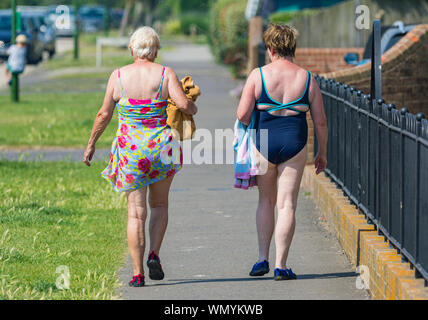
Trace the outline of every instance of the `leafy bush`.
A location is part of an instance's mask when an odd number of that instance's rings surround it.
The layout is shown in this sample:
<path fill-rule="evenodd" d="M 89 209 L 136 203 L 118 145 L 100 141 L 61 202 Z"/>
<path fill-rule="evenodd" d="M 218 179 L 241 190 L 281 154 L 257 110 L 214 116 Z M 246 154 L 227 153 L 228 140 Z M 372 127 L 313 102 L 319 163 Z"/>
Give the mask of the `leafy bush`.
<path fill-rule="evenodd" d="M 168 36 L 173 35 L 177 35 L 181 34 L 181 22 L 178 20 L 170 20 L 165 23 L 163 33 Z"/>
<path fill-rule="evenodd" d="M 270 22 L 275 23 L 282 23 L 284 24 L 296 19 L 313 14 L 319 11 L 312 9 L 306 9 L 304 10 L 296 11 L 292 12 L 286 11 L 273 13 L 269 18 Z"/>
<path fill-rule="evenodd" d="M 181 15 L 180 19 L 181 27 L 181 32 L 187 35 L 191 34 L 191 30 L 192 26 L 196 26 L 197 35 L 198 34 L 207 34 L 209 29 L 209 25 L 207 13 L 205 12 L 190 12 L 192 13 L 188 13 Z"/>
<path fill-rule="evenodd" d="M 245 13 L 247 2 L 246 0 L 219 0 L 213 7 L 211 11 L 210 35 L 209 40 L 213 53 L 217 61 L 232 65 L 236 75 L 241 75 L 246 70 L 248 38 L 248 23 L 245 17 Z"/>
<path fill-rule="evenodd" d="M 270 15 L 269 19 L 271 23 L 286 23 L 294 19 L 295 16 L 297 15 L 296 12 L 277 12 Z"/>

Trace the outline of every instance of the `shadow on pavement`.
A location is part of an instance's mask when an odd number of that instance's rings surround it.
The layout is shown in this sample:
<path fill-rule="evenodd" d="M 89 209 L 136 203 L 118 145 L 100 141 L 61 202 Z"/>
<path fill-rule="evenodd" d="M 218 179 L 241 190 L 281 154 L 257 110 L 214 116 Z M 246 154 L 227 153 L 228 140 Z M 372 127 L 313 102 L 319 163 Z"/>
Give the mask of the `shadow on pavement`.
<path fill-rule="evenodd" d="M 253 278 L 247 277 L 245 278 L 226 278 L 204 279 L 172 279 L 167 283 L 152 284 L 147 286 L 164 286 L 184 284 L 206 283 L 227 282 L 239 282 L 252 281 L 273 280 L 273 277 L 255 277 Z M 314 274 L 310 274 L 298 275 L 298 280 L 321 279 L 343 278 L 359 276 L 354 272 L 343 272 L 341 273 Z"/>

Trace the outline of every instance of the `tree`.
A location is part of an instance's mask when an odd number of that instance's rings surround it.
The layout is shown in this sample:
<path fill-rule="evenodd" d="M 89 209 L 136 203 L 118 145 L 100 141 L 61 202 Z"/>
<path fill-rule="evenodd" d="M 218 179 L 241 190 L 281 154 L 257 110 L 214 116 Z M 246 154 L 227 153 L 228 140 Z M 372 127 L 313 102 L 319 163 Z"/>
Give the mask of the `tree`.
<path fill-rule="evenodd" d="M 145 25 L 149 26 L 153 26 L 152 25 L 154 21 L 154 14 L 156 6 L 158 1 L 154 0 L 143 0 L 145 13 Z"/>
<path fill-rule="evenodd" d="M 120 34 L 121 36 L 125 36 L 126 30 L 129 24 L 131 11 L 134 5 L 135 1 L 136 0 L 126 0 L 126 2 L 123 17 L 121 23 L 120 30 Z"/>
<path fill-rule="evenodd" d="M 136 29 L 144 23 L 145 14 L 144 9 L 145 5 L 143 1 L 141 0 L 137 0 L 135 4 L 134 13 L 133 27 L 134 31 Z"/>

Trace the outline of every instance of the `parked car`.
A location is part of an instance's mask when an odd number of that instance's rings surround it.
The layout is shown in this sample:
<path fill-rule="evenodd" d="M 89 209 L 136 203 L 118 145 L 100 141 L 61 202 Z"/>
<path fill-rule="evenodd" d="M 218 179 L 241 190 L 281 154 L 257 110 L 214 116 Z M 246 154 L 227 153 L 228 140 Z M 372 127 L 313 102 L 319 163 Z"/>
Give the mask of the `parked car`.
<path fill-rule="evenodd" d="M 106 19 L 107 11 L 106 7 L 102 6 L 82 6 L 79 11 L 79 16 L 81 20 L 82 26 L 82 31 L 90 33 L 100 31 L 104 29 L 105 19 Z"/>
<path fill-rule="evenodd" d="M 124 10 L 123 9 L 113 8 L 110 12 L 110 17 L 111 27 L 115 29 L 119 29 L 120 27 L 124 12 Z"/>
<path fill-rule="evenodd" d="M 27 39 L 27 64 L 36 64 L 43 60 L 43 55 L 44 45 L 40 40 L 38 35 L 39 31 L 33 20 L 29 17 L 25 15 L 21 15 L 21 30 L 17 30 L 17 35 L 22 34 L 26 35 Z M 0 41 L 2 42 L 2 46 L 0 48 L 0 59 L 5 60 L 8 58 L 7 51 L 11 44 L 11 30 L 12 14 L 11 10 L 0 10 Z"/>
<path fill-rule="evenodd" d="M 48 18 L 48 8 L 46 7 L 20 6 L 18 8 L 22 16 L 29 17 L 33 22 L 39 31 L 38 34 L 39 41 L 43 44 L 44 51 L 48 52 L 50 57 L 54 55 L 56 51 L 56 35 L 55 28 L 52 22 Z"/>
<path fill-rule="evenodd" d="M 73 37 L 76 25 L 76 20 L 74 7 L 70 6 L 60 5 L 62 6 L 52 6 L 48 7 L 47 14 L 47 19 L 52 23 L 57 37 Z M 69 24 L 64 24 L 64 18 L 68 19 Z"/>
<path fill-rule="evenodd" d="M 397 21 L 391 26 L 381 28 L 381 51 L 382 55 L 390 49 L 399 41 L 409 32 L 417 25 L 411 25 L 405 26 L 402 21 Z M 357 53 L 349 53 L 345 55 L 344 59 L 348 64 L 357 66 L 365 64 L 371 61 L 372 48 L 372 44 L 373 34 L 371 34 L 367 43 L 361 62 Z"/>
<path fill-rule="evenodd" d="M 56 51 L 56 31 L 53 23 L 44 16 L 36 16 L 36 17 L 39 21 L 40 38 L 44 45 L 44 48 L 47 53 L 48 51 L 49 57 L 53 57 L 55 55 Z"/>

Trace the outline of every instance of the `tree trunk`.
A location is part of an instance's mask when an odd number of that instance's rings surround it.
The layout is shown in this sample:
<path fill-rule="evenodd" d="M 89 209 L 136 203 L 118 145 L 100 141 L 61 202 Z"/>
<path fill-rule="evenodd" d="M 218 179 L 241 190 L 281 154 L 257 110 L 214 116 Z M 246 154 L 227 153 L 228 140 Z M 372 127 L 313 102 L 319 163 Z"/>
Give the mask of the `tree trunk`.
<path fill-rule="evenodd" d="M 141 26 L 145 23 L 145 12 L 144 8 L 146 7 L 145 2 L 144 4 L 142 0 L 140 0 L 136 2 L 135 7 L 135 11 L 133 24 L 133 28 L 134 30 Z"/>
<path fill-rule="evenodd" d="M 154 22 L 154 12 L 156 5 L 156 0 L 144 0 L 145 6 L 145 25 L 150 26 L 152 26 Z"/>
<path fill-rule="evenodd" d="M 127 0 L 126 3 L 123 16 L 121 23 L 120 32 L 120 36 L 125 36 L 127 27 L 128 27 L 130 19 L 130 14 L 135 1 L 136 0 Z"/>

